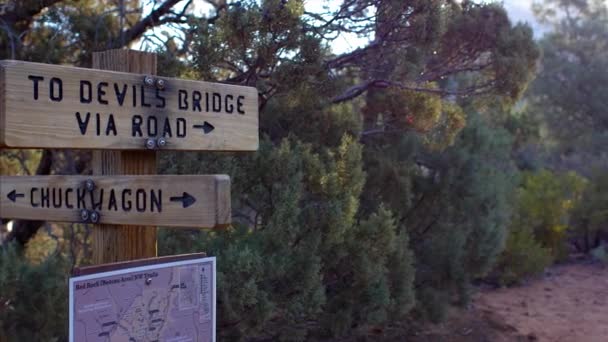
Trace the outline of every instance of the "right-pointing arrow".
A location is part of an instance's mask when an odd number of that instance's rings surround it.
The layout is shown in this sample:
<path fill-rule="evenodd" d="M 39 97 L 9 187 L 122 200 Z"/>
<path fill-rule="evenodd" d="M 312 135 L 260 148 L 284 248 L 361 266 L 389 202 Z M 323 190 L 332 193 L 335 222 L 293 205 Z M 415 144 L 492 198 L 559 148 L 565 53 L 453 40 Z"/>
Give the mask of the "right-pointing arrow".
<path fill-rule="evenodd" d="M 196 198 L 184 191 L 182 196 L 180 196 L 170 197 L 170 201 L 175 202 L 182 202 L 182 204 L 183 208 L 187 208 L 196 202 Z"/>
<path fill-rule="evenodd" d="M 8 199 L 14 202 L 17 200 L 15 199 L 26 196 L 23 194 L 17 193 L 16 190 L 12 190 L 11 192 L 7 194 Z"/>
<path fill-rule="evenodd" d="M 207 134 L 214 130 L 215 128 L 213 125 L 206 121 L 201 125 L 197 124 L 193 125 L 193 128 L 200 129 L 202 129 L 205 135 L 206 134 Z"/>

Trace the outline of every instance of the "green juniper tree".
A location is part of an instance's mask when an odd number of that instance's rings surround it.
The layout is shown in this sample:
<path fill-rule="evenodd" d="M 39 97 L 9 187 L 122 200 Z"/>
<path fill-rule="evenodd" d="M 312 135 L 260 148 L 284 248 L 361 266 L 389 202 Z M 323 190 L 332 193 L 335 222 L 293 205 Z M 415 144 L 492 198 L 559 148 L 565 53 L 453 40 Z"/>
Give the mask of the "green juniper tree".
<path fill-rule="evenodd" d="M 590 177 L 594 169 L 601 168 L 606 169 L 608 164 L 605 146 L 608 141 L 608 114 L 605 109 L 608 105 L 608 91 L 605 86 L 608 81 L 608 42 L 605 38 L 608 34 L 608 8 L 605 1 L 597 0 L 576 1 L 572 0 L 548 0 L 534 4 L 537 17 L 552 29 L 539 41 L 543 54 L 540 72 L 527 97 L 531 105 L 530 111 L 542 119 L 546 127 L 551 157 L 548 161 L 552 167 L 564 170 L 573 170 Z"/>
<path fill-rule="evenodd" d="M 194 66 L 201 75 L 256 86 L 261 90 L 261 130 L 268 137 L 255 158 L 166 155 L 167 172 L 221 172 L 229 169 L 234 183 L 235 217 L 253 234 L 273 246 L 259 255 L 268 257 L 271 266 L 289 244 L 289 231 L 300 230 L 314 242 L 308 248 L 318 261 L 317 274 L 307 274 L 323 300 L 311 302 L 311 315 L 290 316 L 287 303 L 279 302 L 281 288 L 272 287 L 259 298 L 269 299 L 273 311 L 283 316 L 258 323 L 259 335 L 279 339 L 365 334 L 371 326 L 383 326 L 408 313 L 417 299 L 419 312 L 437 319 L 449 304 L 454 293 L 465 303 L 470 280 L 487 272 L 503 245 L 509 212 L 510 192 L 514 185 L 513 168 L 509 162 L 510 140 L 505 132 L 492 130 L 482 119 L 474 119 L 458 138 L 458 132 L 467 125 L 466 111 L 451 96 L 498 96 L 504 104 L 517 100 L 531 76 L 538 55 L 529 27 L 511 25 L 502 7 L 491 5 L 447 5 L 440 1 L 345 1 L 335 12 L 322 14 L 307 13 L 299 1 L 242 2 L 217 7 L 218 15 L 210 21 L 198 22 L 194 36 Z M 356 32 L 375 36 L 366 47 L 342 55 L 332 56 L 323 42 L 329 31 Z M 279 164 L 262 165 L 257 159 L 276 149 L 284 150 L 285 139 L 304 146 L 322 162 L 310 170 L 299 162 L 302 152 L 291 151 Z M 345 167 L 323 155 L 339 156 L 344 146 L 344 136 L 362 154 Z M 251 336 L 250 322 L 234 320 L 231 327 L 243 336 Z M 226 238 L 224 234 L 193 235 L 186 240 L 201 239 L 207 245 Z M 293 194 L 279 201 L 270 200 L 280 188 Z M 294 302 L 307 292 L 288 291 Z M 225 298 L 244 296 L 234 288 Z M 377 240 L 384 247 L 379 255 L 373 249 Z M 295 174 L 284 169 L 291 165 L 299 165 Z M 276 219 L 286 205 L 289 215 Z M 274 231 L 276 223 L 281 221 L 281 233 Z M 168 232 L 172 240 L 184 241 Z"/>

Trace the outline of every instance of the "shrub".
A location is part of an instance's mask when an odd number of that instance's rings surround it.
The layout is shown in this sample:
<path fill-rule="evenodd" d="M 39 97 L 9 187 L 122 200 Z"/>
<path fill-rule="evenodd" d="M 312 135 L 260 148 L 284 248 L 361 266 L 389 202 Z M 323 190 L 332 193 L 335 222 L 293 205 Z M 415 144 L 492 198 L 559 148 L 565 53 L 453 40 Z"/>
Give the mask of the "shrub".
<path fill-rule="evenodd" d="M 498 271 L 498 280 L 503 285 L 513 285 L 517 283 L 522 279 L 526 277 L 541 273 L 547 267 L 552 264 L 553 260 L 552 252 L 549 248 L 543 247 L 541 243 L 535 240 L 534 235 L 530 229 L 521 228 L 510 231 L 505 248 L 497 267 Z"/>
<path fill-rule="evenodd" d="M 465 127 L 452 145 L 443 151 L 428 155 L 429 166 L 433 166 L 430 176 L 416 178 L 414 183 L 415 201 L 402 212 L 410 234 L 416 261 L 416 271 L 417 311 L 432 321 L 441 321 L 451 303 L 465 305 L 470 298 L 470 284 L 472 280 L 485 276 L 493 267 L 504 246 L 512 210 L 513 189 L 517 183 L 515 168 L 508 158 L 511 148 L 511 138 L 504 130 L 492 128 L 477 115 L 471 114 Z"/>
<path fill-rule="evenodd" d="M 573 210 L 570 222 L 571 224 L 571 239 L 578 250 L 586 253 L 600 245 L 602 235 L 608 235 L 608 173 L 602 172 L 593 177 L 583 193 L 581 199 Z"/>
<path fill-rule="evenodd" d="M 225 155 L 203 156 L 171 154 L 163 167 L 187 166 L 192 173 L 214 173 L 228 170 L 231 176 L 234 219 L 232 228 L 222 231 L 163 231 L 159 246 L 161 253 L 204 251 L 218 257 L 218 333 L 222 339 L 256 338 L 277 341 L 295 341 L 363 335 L 372 327 L 381 327 L 404 319 L 414 304 L 413 280 L 415 272 L 408 232 L 391 211 L 382 206 L 368 214 L 358 216 L 360 199 L 365 177 L 362 167 L 360 143 L 345 134 L 337 147 L 314 150 L 311 145 L 292 138 L 283 139 L 278 145 L 267 139 L 262 139 L 259 152 L 240 159 Z"/>
<path fill-rule="evenodd" d="M 61 256 L 52 256 L 39 264 L 31 264 L 13 244 L 8 246 L 0 248 L 0 341 L 62 341 L 67 340 L 68 325 L 68 317 L 67 274 L 70 272 Z"/>
<path fill-rule="evenodd" d="M 573 208 L 579 201 L 585 185 L 585 179 L 572 172 L 560 174 L 545 170 L 535 172 L 523 172 L 520 186 L 517 190 L 516 203 L 516 209 L 513 215 L 506 245 L 494 273 L 501 284 L 508 285 L 515 284 L 521 279 L 541 272 L 555 261 L 564 259 L 568 256 L 567 235 L 569 218 Z"/>
<path fill-rule="evenodd" d="M 561 174 L 545 170 L 537 172 L 523 172 L 522 182 L 517 195 L 518 206 L 516 214 L 513 220 L 513 227 L 520 227 L 533 233 L 533 238 L 544 247 L 548 249 L 556 260 L 563 260 L 568 256 L 567 239 L 568 222 L 573 208 L 579 203 L 585 184 L 585 179 L 573 172 Z"/>

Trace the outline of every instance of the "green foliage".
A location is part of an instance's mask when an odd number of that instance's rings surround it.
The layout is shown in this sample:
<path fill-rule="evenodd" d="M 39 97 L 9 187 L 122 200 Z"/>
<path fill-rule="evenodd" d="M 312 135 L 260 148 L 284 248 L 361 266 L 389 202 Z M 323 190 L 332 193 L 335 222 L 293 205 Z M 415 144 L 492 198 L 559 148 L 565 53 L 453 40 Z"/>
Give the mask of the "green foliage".
<path fill-rule="evenodd" d="M 270 140 L 263 140 L 259 151 L 253 156 L 241 158 L 220 155 L 192 160 L 193 155 L 167 154 L 164 164 L 169 172 L 180 172 L 171 168 L 177 165 L 187 167 L 192 172 L 230 171 L 233 182 L 233 206 L 237 213 L 234 229 L 220 233 L 182 233 L 175 231 L 164 231 L 160 251 L 174 253 L 171 246 L 191 246 L 191 250 L 204 250 L 218 257 L 218 293 L 223 337 L 265 336 L 281 340 L 302 340 L 312 336 L 336 336 L 353 334 L 357 331 L 365 331 L 365 326 L 387 324 L 392 319 L 403 318 L 413 303 L 413 262 L 406 231 L 399 229 L 389 210 L 381 209 L 359 224 L 356 218 L 365 176 L 362 170 L 361 145 L 345 134 L 338 146 L 314 152 L 309 145 L 285 138 L 277 147 Z M 320 326 L 309 326 L 309 321 L 318 321 Z"/>
<path fill-rule="evenodd" d="M 564 260 L 568 255 L 568 231 L 572 229 L 569 225 L 571 215 L 573 215 L 573 208 L 580 208 L 581 198 L 586 185 L 586 180 L 572 172 L 560 174 L 545 170 L 536 172 L 526 171 L 522 172 L 520 187 L 517 191 L 517 205 L 510 224 L 509 235 L 505 249 L 501 256 L 495 272 L 501 283 L 508 285 L 514 284 L 526 277 L 541 273 L 548 266 L 556 260 Z"/>
<path fill-rule="evenodd" d="M 424 135 L 426 144 L 432 148 L 441 149 L 451 145 L 457 135 L 466 123 L 466 115 L 460 107 L 449 101 L 443 100 L 439 95 L 407 90 L 389 90 L 382 92 L 374 92 L 368 96 L 367 104 L 362 110 L 367 120 L 372 122 L 367 124 L 367 135 L 380 134 L 385 134 L 387 130 L 391 132 L 404 132 L 411 131 Z"/>
<path fill-rule="evenodd" d="M 536 239 L 532 230 L 525 227 L 512 227 L 508 237 L 505 249 L 496 267 L 496 272 L 499 282 L 504 285 L 512 285 L 516 284 L 524 278 L 542 273 L 544 269 L 552 264 L 554 259 L 550 249 L 542 246 Z"/>
<path fill-rule="evenodd" d="M 502 94 L 506 94 L 507 99 L 514 101 L 518 100 L 523 93 L 532 77 L 540 52 L 536 44 L 533 40 L 533 33 L 531 28 L 524 24 L 518 23 L 515 27 L 503 30 L 499 33 L 494 66 L 496 80 L 498 81 L 498 92 Z"/>
<path fill-rule="evenodd" d="M 54 64 L 69 63 L 85 66 L 91 66 L 91 52 L 106 49 L 112 48 L 114 43 L 120 39 L 120 29 L 117 11 L 108 11 L 109 7 L 115 6 L 114 1 L 110 0 L 102 0 L 98 1 L 88 0 L 78 1 L 70 0 L 49 2 L 55 4 L 48 7 L 36 0 L 27 0 L 23 1 L 12 1 L 17 4 L 15 16 L 6 16 L 5 26 L 0 31 L 0 59 L 17 59 Z M 138 9 L 140 5 L 140 0 L 125 0 L 126 23 L 135 23 L 140 19 L 141 13 Z M 39 14 L 37 9 L 43 9 Z"/>
<path fill-rule="evenodd" d="M 524 109 L 524 110 L 511 113 L 507 116 L 504 122 L 504 126 L 514 138 L 514 149 L 518 149 L 532 143 L 537 142 L 540 138 L 540 129 L 541 123 L 539 119 Z M 525 166 L 523 169 L 527 169 Z"/>
<path fill-rule="evenodd" d="M 520 98 L 528 83 L 533 77 L 536 68 L 535 64 L 541 54 L 533 38 L 533 32 L 529 26 L 522 24 L 512 25 L 503 7 L 497 4 L 478 4 L 473 1 L 465 1 L 461 9 L 457 9 L 449 12 L 450 18 L 446 32 L 442 38 L 442 43 L 438 53 L 440 61 L 449 60 L 455 52 L 462 48 L 466 49 L 470 53 L 476 49 L 483 50 L 488 49 L 488 53 L 482 59 L 490 61 L 490 68 L 477 77 L 468 79 L 464 77 L 460 82 L 479 85 L 483 84 L 481 92 L 488 91 L 487 82 L 493 83 L 492 94 L 500 98 L 507 103 L 513 103 Z M 465 42 L 470 42 L 474 39 L 476 43 L 474 47 L 466 46 Z"/>
<path fill-rule="evenodd" d="M 372 214 L 368 219 L 360 223 L 348 237 L 346 249 L 348 256 L 343 258 L 337 266 L 336 271 L 331 273 L 336 282 L 327 288 L 334 296 L 328 298 L 327 308 L 324 318 L 324 327 L 334 335 L 344 335 L 354 328 L 359 330 L 363 333 L 368 325 L 381 326 L 387 322 L 403 319 L 414 304 L 414 294 L 412 286 L 414 275 L 413 256 L 409 249 L 409 242 L 406 232 L 398 233 L 398 226 L 391 212 L 380 206 L 377 213 Z"/>
<path fill-rule="evenodd" d="M 585 179 L 572 172 L 560 174 L 545 170 L 534 173 L 530 172 L 523 172 L 521 187 L 518 191 L 518 207 L 516 215 L 513 220 L 513 228 L 521 227 L 533 232 L 536 241 L 550 250 L 553 257 L 559 260 L 567 257 L 568 251 L 566 241 L 569 217 L 573 207 L 578 203 L 585 185 Z"/>
<path fill-rule="evenodd" d="M 417 302 L 421 316 L 422 319 L 428 320 L 434 323 L 440 323 L 445 320 L 451 299 L 450 293 L 448 291 L 438 290 L 434 287 L 430 286 L 425 286 L 418 291 L 417 296 Z"/>
<path fill-rule="evenodd" d="M 437 321 L 442 319 L 447 308 L 454 298 L 459 304 L 465 304 L 469 298 L 471 280 L 485 275 L 491 268 L 502 249 L 511 209 L 512 190 L 515 184 L 515 170 L 508 157 L 511 149 L 511 140 L 506 131 L 489 127 L 478 115 L 472 113 L 467 125 L 456 139 L 454 145 L 442 151 L 427 150 L 420 144 L 405 141 L 385 150 L 393 152 L 384 154 L 384 158 L 393 157 L 394 163 L 380 161 L 375 153 L 370 153 L 370 174 L 392 175 L 381 179 L 385 182 L 374 181 L 374 187 L 382 189 L 380 199 L 390 204 L 399 221 L 404 223 L 410 236 L 416 261 L 416 293 L 417 311 L 421 316 Z M 415 157 L 419 166 L 411 166 Z M 373 206 L 373 201 L 365 202 L 367 206 Z"/>
<path fill-rule="evenodd" d="M 64 260 L 58 256 L 52 256 L 45 261 L 37 265 L 32 264 L 25 260 L 14 244 L 0 248 L 0 341 L 63 341 L 67 339 L 67 325 L 68 321 L 67 300 L 67 282 L 66 275 L 69 271 Z"/>
<path fill-rule="evenodd" d="M 604 85 L 608 83 L 608 40 L 602 38 L 608 36 L 608 8 L 605 1 L 585 0 L 547 0 L 536 4 L 535 11 L 541 21 L 552 28 L 540 41 L 543 54 L 541 71 L 531 87 L 531 91 L 527 97 L 531 104 L 530 111 L 541 118 L 546 129 L 545 141 L 555 148 L 555 160 L 551 162 L 554 168 L 573 170 L 589 176 L 594 168 L 600 167 L 607 168 L 608 160 L 605 153 L 606 137 L 608 130 L 608 90 Z"/>
<path fill-rule="evenodd" d="M 602 233 L 605 237 L 608 232 L 608 176 L 605 172 L 597 172 L 595 176 L 590 179 L 580 199 L 573 209 L 570 221 L 571 226 L 570 237 L 579 251 L 588 252 L 592 249 L 600 246 Z"/>

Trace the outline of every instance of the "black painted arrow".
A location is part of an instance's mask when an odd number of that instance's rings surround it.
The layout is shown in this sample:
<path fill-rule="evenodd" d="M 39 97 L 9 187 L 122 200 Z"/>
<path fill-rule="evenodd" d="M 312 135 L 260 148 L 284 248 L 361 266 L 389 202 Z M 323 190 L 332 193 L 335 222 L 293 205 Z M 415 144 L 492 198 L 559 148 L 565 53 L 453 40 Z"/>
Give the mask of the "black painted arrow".
<path fill-rule="evenodd" d="M 206 134 L 207 134 L 214 130 L 215 128 L 213 125 L 206 121 L 201 125 L 197 125 L 199 124 L 193 125 L 193 128 L 200 129 L 202 129 L 205 135 Z"/>
<path fill-rule="evenodd" d="M 170 197 L 170 201 L 175 202 L 182 202 L 182 204 L 183 208 L 187 208 L 196 202 L 196 198 L 186 192 L 184 192 L 182 196 L 180 196 Z"/>
<path fill-rule="evenodd" d="M 21 197 L 25 197 L 25 195 L 23 194 L 17 193 L 16 190 L 14 190 L 9 193 L 8 194 L 7 196 L 11 201 L 16 202 L 16 199 Z"/>

